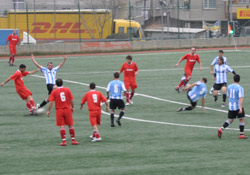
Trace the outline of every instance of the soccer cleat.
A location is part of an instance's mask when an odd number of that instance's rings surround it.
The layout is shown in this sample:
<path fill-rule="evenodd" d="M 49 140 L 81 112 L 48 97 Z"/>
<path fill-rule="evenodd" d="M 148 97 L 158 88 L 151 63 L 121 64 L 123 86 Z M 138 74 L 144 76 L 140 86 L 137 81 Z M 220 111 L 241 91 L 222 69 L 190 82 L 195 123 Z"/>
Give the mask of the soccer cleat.
<path fill-rule="evenodd" d="M 120 119 L 117 119 L 116 121 L 119 126 L 121 126 L 121 124 Z"/>
<path fill-rule="evenodd" d="M 183 108 L 184 107 L 182 107 L 178 109 L 177 112 L 184 111 Z"/>
<path fill-rule="evenodd" d="M 72 145 L 78 145 L 80 143 L 76 141 L 77 140 L 72 140 Z"/>
<path fill-rule="evenodd" d="M 221 128 L 219 129 L 218 130 L 218 138 L 220 138 L 220 140 L 223 132 Z"/>
<path fill-rule="evenodd" d="M 111 127 L 115 127 L 114 123 L 111 123 Z"/>
<path fill-rule="evenodd" d="M 65 141 L 61 141 L 63 142 L 58 145 L 60 146 L 67 146 L 66 139 Z"/>
<path fill-rule="evenodd" d="M 179 88 L 180 87 L 176 87 L 175 90 L 179 93 L 180 93 Z"/>
<path fill-rule="evenodd" d="M 219 90 L 218 92 L 218 96 L 221 96 L 221 94 Z"/>
<path fill-rule="evenodd" d="M 208 92 L 212 95 L 213 94 L 213 90 L 211 90 Z"/>
<path fill-rule="evenodd" d="M 226 107 L 225 103 L 222 103 L 221 107 L 224 107 L 222 108 Z"/>
<path fill-rule="evenodd" d="M 90 141 L 94 142 L 98 142 L 102 140 L 100 136 L 99 138 L 94 138 Z"/>
<path fill-rule="evenodd" d="M 130 103 L 128 102 L 126 102 L 126 106 L 130 105 Z"/>
<path fill-rule="evenodd" d="M 131 104 L 133 104 L 135 103 L 131 100 L 129 100 L 130 105 Z"/>
<path fill-rule="evenodd" d="M 38 103 L 36 106 L 37 110 L 38 109 L 40 108 L 40 104 Z"/>
<path fill-rule="evenodd" d="M 248 139 L 248 137 L 243 134 L 244 135 L 240 135 L 239 138 L 240 139 Z"/>

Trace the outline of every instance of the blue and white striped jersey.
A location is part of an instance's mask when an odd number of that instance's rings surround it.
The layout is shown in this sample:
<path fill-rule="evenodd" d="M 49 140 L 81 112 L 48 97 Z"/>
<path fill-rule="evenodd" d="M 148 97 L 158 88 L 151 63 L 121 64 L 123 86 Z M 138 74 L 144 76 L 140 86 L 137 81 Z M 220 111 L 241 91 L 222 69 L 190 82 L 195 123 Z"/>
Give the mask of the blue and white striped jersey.
<path fill-rule="evenodd" d="M 217 63 L 219 56 L 218 56 L 214 58 L 211 64 L 211 66 L 215 66 L 214 65 L 219 64 Z M 223 56 L 222 59 L 223 57 L 224 63 L 225 64 L 227 64 L 227 58 Z"/>
<path fill-rule="evenodd" d="M 107 87 L 106 91 L 110 93 L 110 94 L 109 98 L 112 99 L 122 99 L 122 91 L 126 91 L 126 90 L 125 86 L 123 82 L 119 80 L 112 80 L 114 81 L 110 81 Z"/>
<path fill-rule="evenodd" d="M 239 110 L 240 106 L 239 105 L 239 98 L 244 98 L 244 91 L 243 87 L 238 84 L 237 84 L 234 83 L 229 85 L 227 90 L 227 94 L 229 98 L 229 104 L 228 106 L 230 111 L 234 111 Z"/>
<path fill-rule="evenodd" d="M 206 85 L 200 81 L 195 82 L 197 83 L 197 85 L 193 87 L 193 89 L 188 92 L 188 95 L 190 99 L 194 102 L 197 102 L 201 97 L 204 98 L 206 97 L 207 89 Z"/>
<path fill-rule="evenodd" d="M 233 70 L 230 66 L 226 65 L 225 64 L 221 65 L 216 64 L 214 68 L 214 72 L 216 75 L 215 80 L 216 78 L 215 83 L 216 84 L 228 83 L 227 82 L 227 72 L 233 72 Z"/>
<path fill-rule="evenodd" d="M 45 67 L 41 67 L 40 71 L 41 69 L 41 71 L 44 75 L 46 80 L 46 84 L 51 84 L 55 85 L 56 75 L 57 70 L 58 72 L 59 66 L 58 66 L 54 68 L 53 67 L 50 71 L 49 69 Z"/>

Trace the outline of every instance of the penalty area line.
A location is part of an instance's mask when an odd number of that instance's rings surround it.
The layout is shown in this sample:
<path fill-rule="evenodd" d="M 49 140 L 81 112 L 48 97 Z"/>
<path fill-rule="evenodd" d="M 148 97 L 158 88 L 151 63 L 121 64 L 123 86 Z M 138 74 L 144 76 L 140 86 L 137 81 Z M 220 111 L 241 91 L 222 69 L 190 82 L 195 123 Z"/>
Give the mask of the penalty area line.
<path fill-rule="evenodd" d="M 220 127 L 206 126 L 196 125 L 180 124 L 176 123 L 164 122 L 149 120 L 140 119 L 128 117 L 124 116 L 123 118 L 128 120 L 142 122 L 146 123 L 150 123 L 166 125 L 178 126 L 187 127 L 199 128 L 208 129 L 217 129 Z M 135 95 L 144 97 L 160 101 L 162 101 L 177 104 L 184 105 L 188 105 L 190 104 L 175 101 L 163 99 L 161 98 L 155 97 L 148 95 L 137 93 L 135 93 Z M 90 84 L 84 83 L 68 80 L 62 80 L 65 82 L 86 86 L 90 86 L 88 85 Z M 208 107 L 204 107 L 206 108 L 204 109 L 211 110 L 218 112 L 222 112 L 227 113 L 227 111 L 213 108 Z M 31 75 L 31 76 L 39 78 L 46 79 L 42 76 L 36 75 Z M 240 130 L 237 128 L 227 128 L 227 130 Z M 95 86 L 100 89 L 105 89 L 106 91 L 106 88 L 101 86 Z M 111 114 L 104 111 L 101 112 L 106 115 L 110 115 Z M 245 129 L 245 131 L 250 131 L 250 129 Z M 250 115 L 246 115 L 246 117 L 250 117 Z M 196 106 L 200 108 L 202 107 L 200 106 Z M 118 116 L 116 115 L 115 115 L 116 117 Z"/>

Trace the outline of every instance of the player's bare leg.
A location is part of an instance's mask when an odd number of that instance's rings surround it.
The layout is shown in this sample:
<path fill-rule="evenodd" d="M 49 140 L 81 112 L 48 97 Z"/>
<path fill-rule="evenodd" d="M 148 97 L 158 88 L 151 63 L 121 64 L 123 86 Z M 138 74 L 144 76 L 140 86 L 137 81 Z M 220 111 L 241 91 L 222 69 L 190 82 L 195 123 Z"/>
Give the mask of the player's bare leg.
<path fill-rule="evenodd" d="M 97 125 L 93 125 L 93 129 L 92 142 L 97 142 L 102 140 L 100 136 L 99 131 Z"/>
<path fill-rule="evenodd" d="M 223 101 L 221 107 L 225 107 L 226 106 L 225 102 L 226 104 L 226 99 L 227 95 L 226 94 L 227 90 L 226 86 L 223 86 L 222 89 Z"/>
<path fill-rule="evenodd" d="M 69 131 L 72 141 L 72 145 L 78 145 L 79 144 L 75 139 L 75 130 L 73 126 L 71 126 L 73 125 L 69 126 Z"/>
<path fill-rule="evenodd" d="M 66 133 L 65 126 L 60 126 L 60 133 L 62 141 L 59 145 L 60 146 L 67 146 L 66 137 Z"/>

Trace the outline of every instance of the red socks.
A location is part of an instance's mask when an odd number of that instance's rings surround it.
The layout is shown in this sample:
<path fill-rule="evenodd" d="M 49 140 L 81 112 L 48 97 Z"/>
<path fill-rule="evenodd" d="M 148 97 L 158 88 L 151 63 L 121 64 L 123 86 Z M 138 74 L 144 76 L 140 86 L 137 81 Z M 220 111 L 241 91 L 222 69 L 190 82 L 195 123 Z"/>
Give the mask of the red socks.
<path fill-rule="evenodd" d="M 26 105 L 30 113 L 32 113 L 32 108 L 30 104 L 31 103 L 26 103 Z"/>
<path fill-rule="evenodd" d="M 126 102 L 129 103 L 129 92 L 126 92 Z"/>
<path fill-rule="evenodd" d="M 96 138 L 100 138 L 99 131 L 93 131 L 95 132 L 95 136 Z"/>
<path fill-rule="evenodd" d="M 33 110 L 36 110 L 35 104 L 34 100 L 30 100 L 30 104 Z"/>
<path fill-rule="evenodd" d="M 63 141 L 66 141 L 66 133 L 65 128 L 61 128 L 60 130 L 60 134 Z"/>
<path fill-rule="evenodd" d="M 131 92 L 130 96 L 130 100 L 132 100 L 133 95 L 134 97 L 134 92 Z"/>
<path fill-rule="evenodd" d="M 12 60 L 12 56 L 10 56 L 9 59 L 8 63 L 10 64 Z"/>
<path fill-rule="evenodd" d="M 70 127 L 69 130 L 70 135 L 73 141 L 74 139 L 75 141 L 75 129 L 72 127 Z"/>

